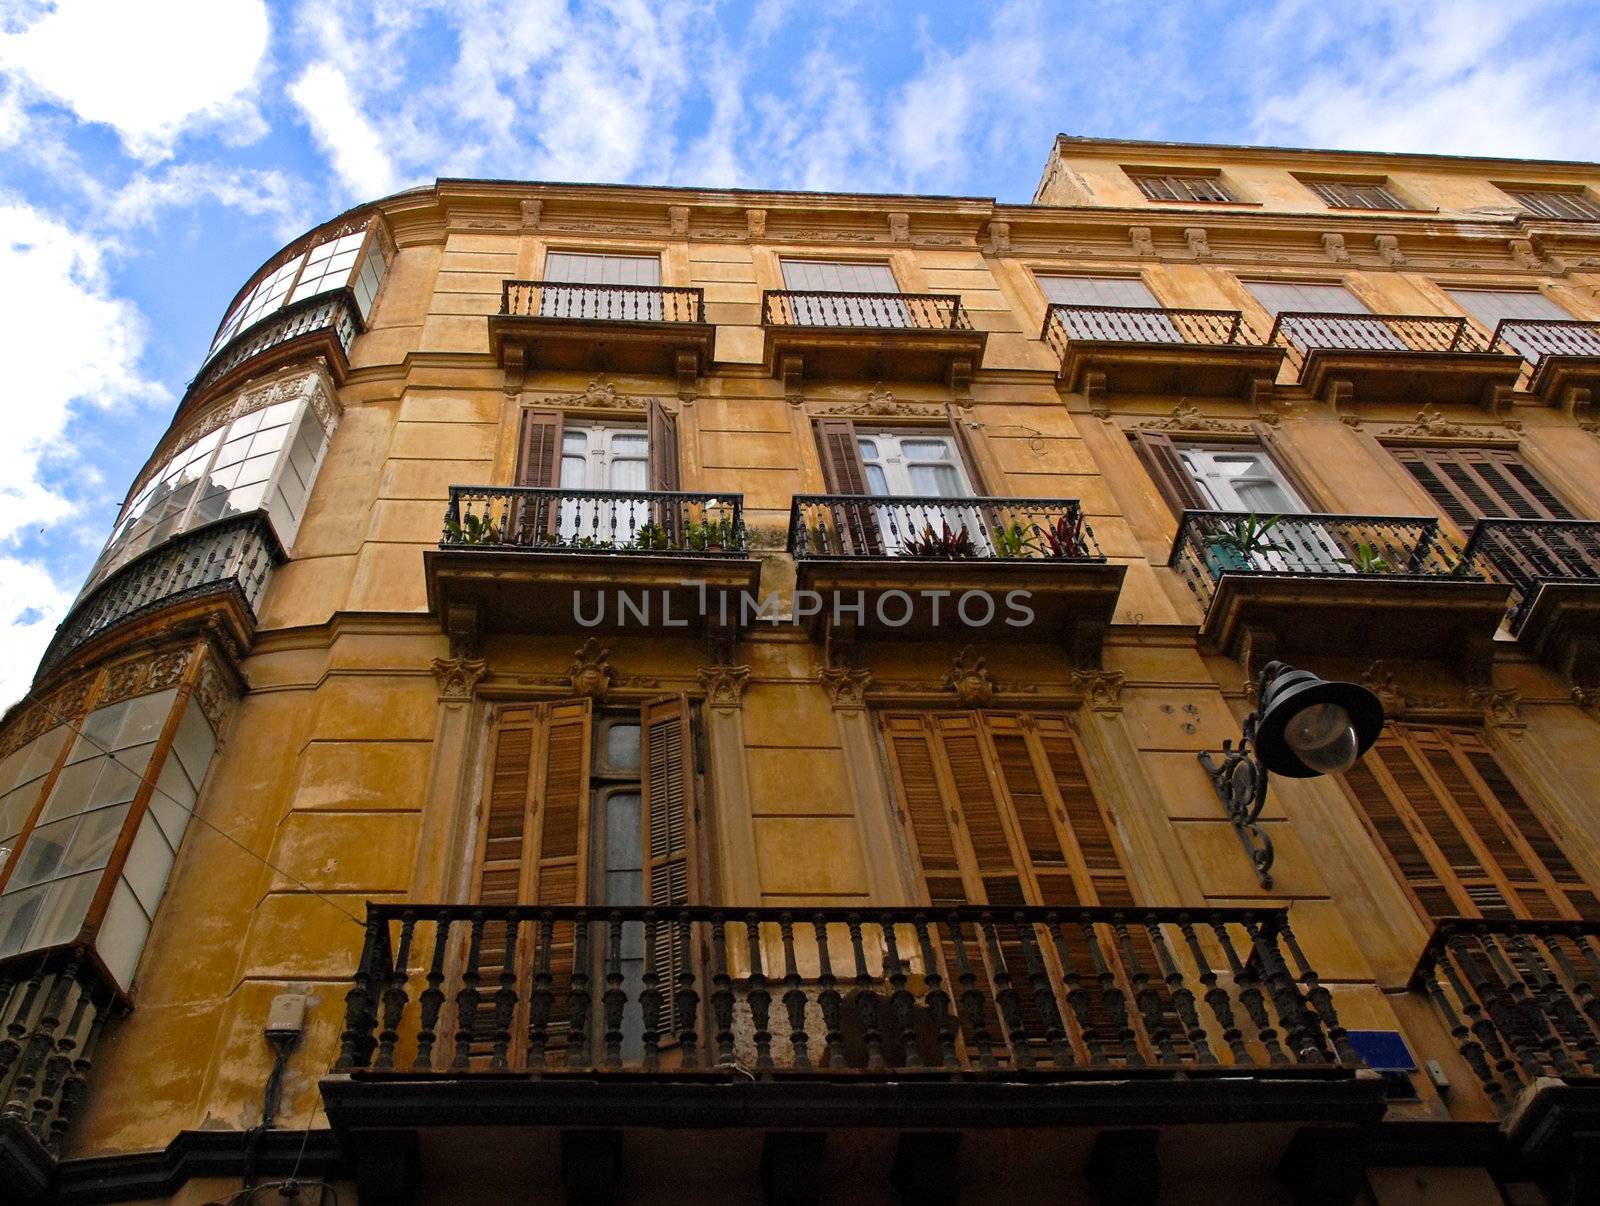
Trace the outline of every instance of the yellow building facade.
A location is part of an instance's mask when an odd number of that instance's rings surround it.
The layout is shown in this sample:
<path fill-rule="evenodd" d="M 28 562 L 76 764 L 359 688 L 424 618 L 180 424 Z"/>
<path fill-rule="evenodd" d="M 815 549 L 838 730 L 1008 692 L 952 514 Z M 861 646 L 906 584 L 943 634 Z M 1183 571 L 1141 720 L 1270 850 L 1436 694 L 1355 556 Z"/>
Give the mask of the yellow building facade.
<path fill-rule="evenodd" d="M 33 684 L 0 728 L 0 1172 L 6 1201 L 204 1203 L 311 1199 L 426 1205 L 470 1201 L 1589 1202 L 1600 1058 L 1600 591 L 1600 168 L 1591 165 L 1061 139 L 1032 202 L 445 180 L 346 212 L 273 256 L 241 290 Z M 1240 729 L 1285 682 L 1283 665 L 1362 686 L 1385 714 L 1375 745 L 1344 773 L 1241 782 Z"/>

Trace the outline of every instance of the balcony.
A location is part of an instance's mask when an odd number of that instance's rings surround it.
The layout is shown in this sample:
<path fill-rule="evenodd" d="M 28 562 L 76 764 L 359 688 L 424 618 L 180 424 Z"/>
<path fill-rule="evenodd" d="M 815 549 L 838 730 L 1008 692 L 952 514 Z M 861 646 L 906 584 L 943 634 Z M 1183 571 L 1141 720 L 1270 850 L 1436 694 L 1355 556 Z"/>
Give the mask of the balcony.
<path fill-rule="evenodd" d="M 987 333 L 974 330 L 956 295 L 930 294 L 768 291 L 763 294 L 764 358 L 768 371 L 783 379 L 790 393 L 797 391 L 802 377 L 822 379 L 944 381 L 963 392 L 982 359 Z"/>
<path fill-rule="evenodd" d="M 1347 384 L 1354 397 L 1377 402 L 1403 402 L 1408 405 L 1481 404 L 1514 387 L 1522 367 L 1516 357 L 1481 347 L 1463 317 L 1287 312 L 1278 314 L 1267 342 L 1283 347 L 1301 385 L 1314 396 L 1325 397 L 1333 383 Z"/>
<path fill-rule="evenodd" d="M 73 606 L 55 634 L 40 664 L 41 679 L 68 657 L 112 632 L 159 613 L 164 632 L 214 615 L 220 602 L 237 635 L 247 636 L 273 568 L 283 560 L 283 552 L 263 513 L 253 513 L 227 519 L 179 536 L 148 551 L 123 566 Z"/>
<path fill-rule="evenodd" d="M 1591 392 L 1600 387 L 1600 322 L 1556 320 L 1506 319 L 1497 324 L 1489 349 L 1515 355 L 1526 363 L 1522 381 L 1523 386 L 1543 403 L 1556 404 L 1566 401 L 1574 389 Z"/>
<path fill-rule="evenodd" d="M 281 365 L 320 354 L 326 359 L 336 384 L 342 384 L 354 338 L 365 329 L 351 290 L 342 289 L 332 293 L 323 293 L 284 307 L 271 318 L 253 324 L 215 352 L 189 386 L 178 412 L 178 418 L 208 397 L 212 397 Z"/>
<path fill-rule="evenodd" d="M 748 555 L 741 494 L 711 495 L 661 491 L 622 492 L 479 486 L 452 486 L 439 548 L 424 553 L 430 607 L 444 622 L 465 614 L 484 632 L 530 632 L 611 631 L 632 626 L 659 631 L 679 628 L 697 634 L 739 626 L 743 594 L 755 592 L 760 564 Z"/>
<path fill-rule="evenodd" d="M 1594 991 L 1600 980 L 1600 958 L 1595 947 L 1600 921 L 1477 920 L 1456 918 L 1439 920 L 1409 982 L 1412 992 L 1425 993 L 1485 1095 L 1503 1115 L 1502 1130 L 1521 1157 L 1557 1183 L 1588 1157 L 1587 1190 L 1557 1196 L 1554 1201 L 1594 1201 L 1594 1136 L 1600 1125 L 1600 1002 Z"/>
<path fill-rule="evenodd" d="M 656 1178 L 759 1176 L 764 1131 L 810 1129 L 851 1145 L 868 1133 L 946 1130 L 938 1146 L 952 1154 L 963 1131 L 973 1147 L 992 1143 L 996 1128 L 1248 1123 L 1268 1169 L 1298 1125 L 1372 1122 L 1383 1112 L 1381 1081 L 1361 1073 L 1329 993 L 1302 955 L 1283 910 L 1047 908 L 610 908 L 400 904 L 369 904 L 365 942 L 348 991 L 340 1057 L 321 1087 L 332 1128 L 351 1148 L 431 1131 L 454 1140 L 415 1144 L 426 1160 L 448 1161 L 464 1127 L 523 1128 L 501 1151 L 532 1177 L 553 1177 L 552 1130 L 585 1136 L 606 1127 L 636 1186 Z M 889 1162 L 872 1147 L 861 1158 Z M 751 1197 L 732 1186 L 729 1201 Z"/>
<path fill-rule="evenodd" d="M 1264 654 L 1264 641 L 1282 654 L 1453 657 L 1468 649 L 1481 653 L 1500 625 L 1510 591 L 1507 585 L 1487 580 L 1441 530 L 1438 519 L 1316 514 L 1261 517 L 1247 512 L 1188 511 L 1183 514 L 1168 563 L 1186 582 L 1206 613 L 1200 631 L 1232 656 L 1239 656 L 1247 643 Z"/>
<path fill-rule="evenodd" d="M 1479 573 L 1510 584 L 1512 592 L 1507 621 L 1510 630 L 1536 657 L 1555 665 L 1570 677 L 1587 683 L 1600 678 L 1600 553 L 1600 521 L 1484 519 L 1478 522 L 1468 541 L 1466 554 Z"/>
<path fill-rule="evenodd" d="M 791 510 L 788 548 L 797 561 L 797 589 L 820 595 L 812 624 L 826 632 L 853 631 L 893 638 L 1026 639 L 1065 643 L 1089 665 L 1098 663 L 1100 643 L 1117 601 L 1125 566 L 1107 564 L 1076 501 L 990 497 L 898 498 L 850 495 L 795 496 Z M 1026 618 L 1007 602 L 1013 592 L 1026 592 Z"/>
<path fill-rule="evenodd" d="M 1065 390 L 1084 393 L 1169 394 L 1249 398 L 1257 390 L 1269 390 L 1285 355 L 1282 347 L 1264 346 L 1236 311 L 1096 306 L 1053 304 L 1047 310 L 1041 336 L 1056 352 L 1061 362 L 1059 381 Z"/>
<path fill-rule="evenodd" d="M 577 369 L 643 373 L 677 377 L 681 389 L 690 389 L 712 357 L 716 328 L 704 320 L 703 290 L 696 288 L 508 280 L 503 283 L 501 311 L 488 319 L 493 352 L 507 374 L 507 390 L 520 388 L 524 372 L 534 369 Z"/>

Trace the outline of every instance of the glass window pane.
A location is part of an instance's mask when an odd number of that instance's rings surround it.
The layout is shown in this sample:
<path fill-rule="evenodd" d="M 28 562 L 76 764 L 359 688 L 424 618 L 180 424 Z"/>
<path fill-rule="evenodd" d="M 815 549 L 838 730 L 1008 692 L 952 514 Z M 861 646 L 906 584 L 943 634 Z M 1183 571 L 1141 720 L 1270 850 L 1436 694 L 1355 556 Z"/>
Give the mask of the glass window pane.
<path fill-rule="evenodd" d="M 114 890 L 109 908 L 95 940 L 95 949 L 118 984 L 125 989 L 130 987 L 149 928 L 149 920 L 126 882 L 119 882 Z"/>
<path fill-rule="evenodd" d="M 79 933 L 85 920 L 89 904 L 101 876 L 91 872 L 53 883 L 47 890 L 37 919 L 24 949 L 38 949 L 68 942 Z"/>
<path fill-rule="evenodd" d="M 951 450 L 948 441 L 935 438 L 906 438 L 901 441 L 902 450 L 905 456 L 920 459 L 947 460 L 951 459 Z"/>
<path fill-rule="evenodd" d="M 155 741 L 167 719 L 172 704 L 176 696 L 176 688 L 133 699 L 119 727 L 114 749 L 120 749 Z"/>
<path fill-rule="evenodd" d="M 79 820 L 71 841 L 61 863 L 61 874 L 102 868 L 106 865 L 130 806 L 123 804 L 86 813 Z M 27 846 L 33 845 L 31 835 Z"/>
<path fill-rule="evenodd" d="M 618 491 L 642 491 L 648 489 L 648 466 L 646 460 L 615 459 L 611 462 L 609 488 Z"/>
<path fill-rule="evenodd" d="M 16 868 L 5 888 L 6 894 L 53 879 L 60 873 L 77 821 L 75 816 L 49 824 L 38 826 L 28 835 Z"/>
<path fill-rule="evenodd" d="M 153 818 L 147 815 L 141 824 L 130 849 L 123 871 L 123 877 L 135 893 L 145 913 L 152 916 L 160 899 L 174 860 L 174 854 Z"/>
<path fill-rule="evenodd" d="M 132 801 L 142 783 L 141 766 L 136 770 L 125 764 L 126 756 L 125 752 L 118 754 L 116 758 L 107 757 L 99 762 L 100 772 L 88 794 L 83 798 L 79 807 L 72 808 L 75 813 Z M 149 755 L 146 751 L 143 761 L 147 762 Z"/>
<path fill-rule="evenodd" d="M 613 434 L 611 445 L 613 454 L 620 456 L 637 456 L 642 457 L 648 455 L 648 436 L 644 433 L 620 432 Z"/>
<path fill-rule="evenodd" d="M 189 780 L 197 785 L 202 782 L 216 746 L 216 739 L 209 723 L 197 704 L 191 701 L 185 710 L 174 739 L 173 749 L 188 775 Z"/>
<path fill-rule="evenodd" d="M 0 958 L 15 954 L 23 949 L 46 898 L 47 888 L 41 886 L 0 897 Z"/>
<path fill-rule="evenodd" d="M 636 792 L 615 792 L 605 797 L 606 819 L 606 867 L 608 871 L 639 870 L 643 865 L 642 841 L 641 795 Z M 623 903 L 612 899 L 612 903 Z"/>
<path fill-rule="evenodd" d="M 561 462 L 560 486 L 567 489 L 583 489 L 587 487 L 587 458 L 582 455 L 563 455 Z"/>
<path fill-rule="evenodd" d="M 640 726 L 627 724 L 612 724 L 607 727 L 605 761 L 609 769 L 632 771 L 640 768 L 641 745 Z"/>
<path fill-rule="evenodd" d="M 617 905 L 643 905 L 643 871 L 608 871 L 605 876 L 606 886 L 606 903 Z"/>
<path fill-rule="evenodd" d="M 957 497 L 965 494 L 959 474 L 954 466 L 946 464 L 921 465 L 909 465 L 909 474 L 912 487 L 916 494 L 925 497 Z"/>
<path fill-rule="evenodd" d="M 883 467 L 879 464 L 869 463 L 865 465 L 867 484 L 869 493 L 875 496 L 887 496 L 889 492 L 887 480 Z"/>

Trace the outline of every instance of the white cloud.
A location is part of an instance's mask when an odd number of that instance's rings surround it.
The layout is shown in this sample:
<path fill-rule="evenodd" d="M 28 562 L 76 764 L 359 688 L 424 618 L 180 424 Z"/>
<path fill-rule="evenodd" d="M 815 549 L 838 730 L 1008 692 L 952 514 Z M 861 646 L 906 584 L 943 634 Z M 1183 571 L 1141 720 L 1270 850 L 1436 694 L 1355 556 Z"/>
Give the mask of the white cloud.
<path fill-rule="evenodd" d="M 165 158 L 182 132 L 196 125 L 223 126 L 228 141 L 258 139 L 267 129 L 248 95 L 268 47 L 269 24 L 263 0 L 63 0 L 52 10 L 17 32 L 0 34 L 0 69 L 27 80 L 33 91 L 67 106 L 83 121 L 115 127 L 129 153 L 146 160 Z"/>
<path fill-rule="evenodd" d="M 0 654 L 0 711 L 22 697 L 28 689 L 36 666 L 73 597 L 73 593 L 58 586 L 42 566 L 10 556 L 0 555 L 0 633 L 4 634 L 4 652 Z"/>
<path fill-rule="evenodd" d="M 318 144 L 330 158 L 335 171 L 349 192 L 362 201 L 395 192 L 397 175 L 378 131 L 360 109 L 344 74 L 332 63 L 323 61 L 311 65 L 288 89 L 289 98 L 297 105 Z"/>
<path fill-rule="evenodd" d="M 229 169 L 216 164 L 192 161 L 151 173 L 138 175 L 106 198 L 95 215 L 98 222 L 117 231 L 156 227 L 168 209 L 188 209 L 209 201 L 225 206 L 236 215 L 271 218 L 275 237 L 287 242 L 312 223 L 305 183 L 278 170 Z"/>

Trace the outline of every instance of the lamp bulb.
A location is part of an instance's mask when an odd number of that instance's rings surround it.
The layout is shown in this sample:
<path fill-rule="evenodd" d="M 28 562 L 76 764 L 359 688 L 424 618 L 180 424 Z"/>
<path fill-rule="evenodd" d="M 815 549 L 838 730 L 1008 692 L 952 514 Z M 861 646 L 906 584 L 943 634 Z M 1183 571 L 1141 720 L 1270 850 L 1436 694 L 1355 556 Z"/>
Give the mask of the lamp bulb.
<path fill-rule="evenodd" d="M 1289 719 L 1284 731 L 1284 741 L 1304 764 L 1317 774 L 1336 774 L 1347 770 L 1355 764 L 1359 755 L 1357 734 L 1348 711 L 1343 706 L 1333 703 L 1321 703 L 1308 706 Z"/>

